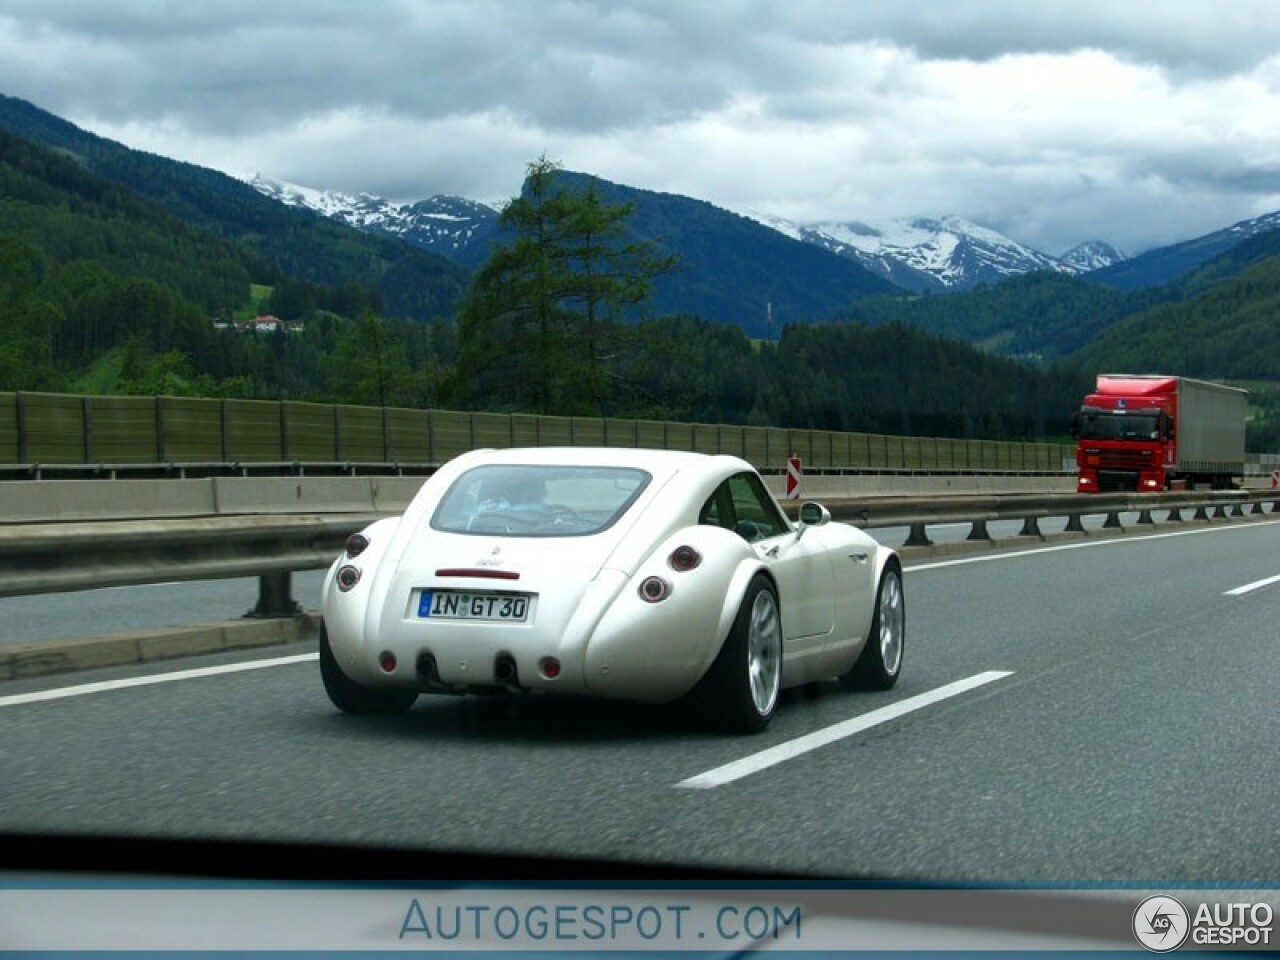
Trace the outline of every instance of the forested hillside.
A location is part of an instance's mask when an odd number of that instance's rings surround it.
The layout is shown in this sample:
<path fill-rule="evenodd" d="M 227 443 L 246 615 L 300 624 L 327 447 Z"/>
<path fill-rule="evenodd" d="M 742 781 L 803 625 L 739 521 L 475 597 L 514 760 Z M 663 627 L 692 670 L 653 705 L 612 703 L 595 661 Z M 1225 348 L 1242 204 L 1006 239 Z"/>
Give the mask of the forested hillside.
<path fill-rule="evenodd" d="M 1280 377 L 1280 257 L 1272 257 L 1237 276 L 1212 285 L 1187 301 L 1164 304 L 1119 320 L 1080 351 L 1079 360 L 1086 365 L 1136 371 L 1164 369 L 1195 377 L 1255 379 Z"/>
<path fill-rule="evenodd" d="M 85 170 L 154 202 L 180 220 L 236 241 L 278 269 L 276 274 L 333 286 L 349 281 L 378 291 L 387 314 L 426 321 L 437 316 L 452 316 L 468 273 L 444 258 L 391 239 L 373 236 L 270 200 L 246 184 L 218 172 L 134 150 L 82 130 L 21 100 L 0 95 L 0 127 L 25 139 L 55 149 L 76 160 Z"/>
<path fill-rule="evenodd" d="M 1081 278 L 1052 273 L 1034 273 L 1016 277 L 995 286 L 946 295 L 868 297 L 840 312 L 839 318 L 875 326 L 899 322 L 955 340 L 971 343 L 997 354 L 1022 358 L 1043 365 L 1070 358 L 1089 365 L 1115 366 L 1107 351 L 1120 341 L 1111 337 L 1111 330 L 1127 318 L 1139 316 L 1163 304 L 1174 305 L 1199 296 L 1220 286 L 1230 287 L 1234 279 L 1254 267 L 1280 255 L 1280 231 L 1273 231 L 1244 241 L 1164 285 L 1125 292 Z M 1159 368 L 1176 369 L 1177 358 L 1171 355 Z M 1163 355 L 1154 345 L 1145 355 L 1155 359 Z M 1249 293 L 1231 292 L 1226 297 L 1232 302 Z M 1131 331 L 1122 338 L 1125 342 L 1145 334 Z M 1232 376 L 1227 371 L 1215 376 Z"/>
<path fill-rule="evenodd" d="M 838 314 L 840 319 L 876 326 L 897 322 L 954 340 L 970 343 L 996 354 L 1017 357 L 1044 363 L 1069 355 L 1126 312 L 1125 295 L 1061 273 L 1038 272 L 1016 277 L 995 286 L 943 295 L 876 297 L 860 301 Z"/>

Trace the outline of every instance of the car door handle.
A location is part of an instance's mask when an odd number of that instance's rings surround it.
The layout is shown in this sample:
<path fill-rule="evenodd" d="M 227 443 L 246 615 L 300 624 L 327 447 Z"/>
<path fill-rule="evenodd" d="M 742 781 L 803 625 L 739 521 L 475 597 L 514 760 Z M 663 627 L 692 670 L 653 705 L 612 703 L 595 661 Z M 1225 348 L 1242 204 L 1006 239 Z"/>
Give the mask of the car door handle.
<path fill-rule="evenodd" d="M 863 552 L 864 553 L 853 553 L 849 554 L 849 558 L 855 562 L 861 564 L 865 564 L 868 559 L 868 554 Z"/>

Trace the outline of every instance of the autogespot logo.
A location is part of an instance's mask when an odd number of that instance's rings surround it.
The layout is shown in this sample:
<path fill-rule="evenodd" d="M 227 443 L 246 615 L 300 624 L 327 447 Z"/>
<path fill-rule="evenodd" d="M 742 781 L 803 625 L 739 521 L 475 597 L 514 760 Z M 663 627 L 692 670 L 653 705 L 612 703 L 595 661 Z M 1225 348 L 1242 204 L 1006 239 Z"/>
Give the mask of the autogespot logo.
<path fill-rule="evenodd" d="M 1132 923 L 1134 936 L 1143 947 L 1154 952 L 1163 953 L 1177 949 L 1186 941 L 1190 925 L 1190 915 L 1181 902 L 1171 896 L 1157 895 L 1148 898 L 1141 902 L 1134 914 Z"/>

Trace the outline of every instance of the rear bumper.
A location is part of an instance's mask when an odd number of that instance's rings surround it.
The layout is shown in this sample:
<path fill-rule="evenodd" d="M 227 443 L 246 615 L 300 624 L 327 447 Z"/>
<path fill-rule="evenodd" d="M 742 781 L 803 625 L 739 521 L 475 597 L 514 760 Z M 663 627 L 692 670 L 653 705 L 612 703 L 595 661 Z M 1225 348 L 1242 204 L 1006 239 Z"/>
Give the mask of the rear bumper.
<path fill-rule="evenodd" d="M 697 602 L 697 598 L 673 596 L 659 605 L 645 603 L 622 573 L 604 570 L 571 610 L 538 607 L 527 623 L 427 620 L 393 602 L 381 617 L 350 616 L 336 610 L 343 598 L 325 616 L 330 645 L 342 670 L 364 685 L 402 687 L 426 693 L 486 693 L 504 691 L 572 695 L 660 703 L 677 699 L 697 683 L 718 649 L 719 607 Z"/>

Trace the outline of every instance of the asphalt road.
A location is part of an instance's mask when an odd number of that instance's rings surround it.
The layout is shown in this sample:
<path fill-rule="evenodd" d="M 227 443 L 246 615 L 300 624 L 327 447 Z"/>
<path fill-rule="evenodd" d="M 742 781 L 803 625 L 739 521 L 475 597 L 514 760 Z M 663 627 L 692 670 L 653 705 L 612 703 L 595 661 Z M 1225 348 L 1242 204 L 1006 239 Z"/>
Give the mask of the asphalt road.
<path fill-rule="evenodd" d="M 9 683 L 0 694 L 0 827 L 6 830 L 335 842 L 803 872 L 819 876 L 999 882 L 1273 882 L 1280 872 L 1280 759 L 1275 734 L 1280 716 L 1280 581 L 1230 596 L 1229 591 L 1280 576 L 1280 521 L 1269 520 L 909 567 L 906 575 L 908 635 L 903 681 L 889 694 L 847 693 L 830 684 L 788 694 L 769 731 L 746 739 L 707 733 L 677 710 L 505 698 L 422 698 L 407 718 L 355 719 L 335 713 L 321 690 L 313 653 L 275 648 L 247 670 L 182 678 L 173 666 Z M 182 670 L 244 661 L 226 655 L 178 664 Z M 904 713 L 860 730 L 888 706 Z M 803 752 L 807 736 L 831 741 Z M 145 676 L 161 682 L 115 686 Z M 92 679 L 109 687 L 76 691 Z"/>

